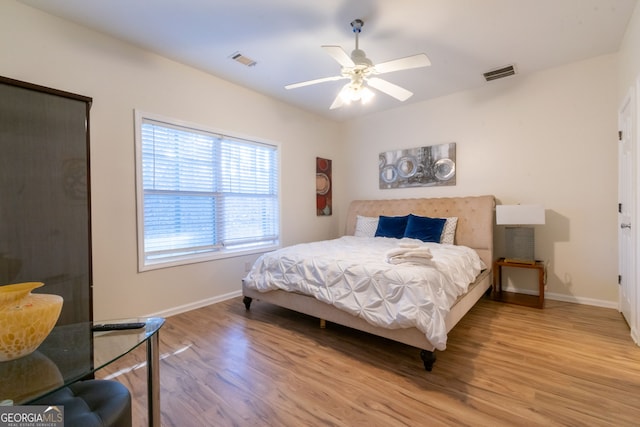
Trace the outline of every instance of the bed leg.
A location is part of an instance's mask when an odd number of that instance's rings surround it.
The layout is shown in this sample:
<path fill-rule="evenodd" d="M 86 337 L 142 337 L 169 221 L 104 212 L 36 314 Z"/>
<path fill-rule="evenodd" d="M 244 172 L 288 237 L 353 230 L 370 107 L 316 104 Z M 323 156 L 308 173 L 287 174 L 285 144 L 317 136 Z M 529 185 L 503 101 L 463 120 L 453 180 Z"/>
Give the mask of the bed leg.
<path fill-rule="evenodd" d="M 425 369 L 430 372 L 432 371 L 433 365 L 434 364 L 436 360 L 436 356 L 434 351 L 421 350 L 420 355 L 421 358 L 424 364 Z"/>
<path fill-rule="evenodd" d="M 320 319 L 320 327 L 321 329 L 325 329 L 326 327 L 326 320 L 324 319 Z"/>
<path fill-rule="evenodd" d="M 246 310 L 249 310 L 252 302 L 252 298 L 250 297 L 246 297 L 246 295 L 243 299 L 243 302 L 245 306 Z"/>

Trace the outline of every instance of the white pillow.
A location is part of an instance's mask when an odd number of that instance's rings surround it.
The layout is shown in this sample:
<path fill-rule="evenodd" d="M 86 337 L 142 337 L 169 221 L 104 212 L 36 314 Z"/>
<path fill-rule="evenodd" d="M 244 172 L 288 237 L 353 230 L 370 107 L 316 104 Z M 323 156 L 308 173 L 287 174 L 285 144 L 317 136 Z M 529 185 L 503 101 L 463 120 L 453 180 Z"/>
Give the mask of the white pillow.
<path fill-rule="evenodd" d="M 366 217 L 358 215 L 356 219 L 356 225 L 355 229 L 354 236 L 361 237 L 374 237 L 377 229 L 378 223 L 378 217 Z"/>
<path fill-rule="evenodd" d="M 458 217 L 450 217 L 446 218 L 446 222 L 443 229 L 441 236 L 440 243 L 445 244 L 454 244 L 455 233 L 457 225 Z"/>

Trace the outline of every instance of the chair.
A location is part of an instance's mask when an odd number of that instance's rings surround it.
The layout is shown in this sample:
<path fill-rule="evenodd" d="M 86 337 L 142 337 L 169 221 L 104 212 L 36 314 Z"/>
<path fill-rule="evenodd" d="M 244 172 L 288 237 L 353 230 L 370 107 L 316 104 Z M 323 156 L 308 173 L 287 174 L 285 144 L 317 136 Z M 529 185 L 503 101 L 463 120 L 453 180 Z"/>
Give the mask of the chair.
<path fill-rule="evenodd" d="M 132 427 L 131 396 L 129 390 L 119 382 L 108 380 L 86 380 L 77 382 L 31 403 L 38 405 L 52 405 L 64 407 L 64 414 L 65 426 L 78 427 Z"/>

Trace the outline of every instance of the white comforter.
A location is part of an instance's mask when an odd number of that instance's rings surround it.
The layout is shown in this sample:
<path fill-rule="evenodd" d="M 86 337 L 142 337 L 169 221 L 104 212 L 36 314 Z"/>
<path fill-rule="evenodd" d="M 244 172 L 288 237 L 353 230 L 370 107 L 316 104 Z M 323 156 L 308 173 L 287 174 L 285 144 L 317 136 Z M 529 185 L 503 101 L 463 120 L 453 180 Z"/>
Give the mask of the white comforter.
<path fill-rule="evenodd" d="M 423 332 L 436 349 L 443 351 L 446 347 L 447 333 L 445 323 L 445 317 L 458 296 L 464 293 L 484 267 L 476 252 L 468 247 L 427 243 L 412 239 L 373 238 L 345 236 L 339 239 L 295 245 L 262 255 L 256 262 L 244 281 L 246 286 L 264 292 L 278 289 L 306 294 L 361 318 L 374 325 L 392 329 L 414 327 Z M 394 264 L 388 262 L 386 254 L 408 243 L 417 244 L 430 250 L 432 266 L 406 263 Z"/>

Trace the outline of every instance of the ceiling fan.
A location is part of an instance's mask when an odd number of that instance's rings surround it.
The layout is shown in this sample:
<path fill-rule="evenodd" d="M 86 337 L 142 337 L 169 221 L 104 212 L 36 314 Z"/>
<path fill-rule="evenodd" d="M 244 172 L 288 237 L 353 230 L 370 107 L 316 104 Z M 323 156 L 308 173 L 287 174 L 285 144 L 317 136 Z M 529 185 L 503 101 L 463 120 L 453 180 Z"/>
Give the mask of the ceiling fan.
<path fill-rule="evenodd" d="M 342 66 L 340 75 L 316 79 L 287 85 L 284 89 L 292 89 L 326 82 L 347 79 L 351 80 L 341 89 L 329 109 L 338 108 L 353 101 L 367 102 L 374 96 L 374 92 L 370 90 L 368 85 L 403 102 L 414 94 L 412 92 L 399 86 L 374 76 L 380 74 L 409 69 L 430 66 L 430 61 L 426 55 L 422 53 L 381 63 L 375 65 L 366 56 L 365 52 L 359 48 L 359 35 L 365 23 L 360 19 L 356 19 L 350 24 L 355 34 L 355 48 L 349 56 L 341 46 L 324 45 L 320 46 Z"/>

